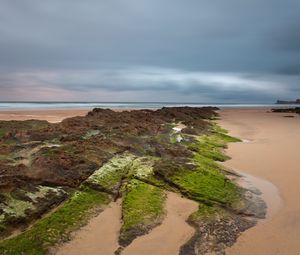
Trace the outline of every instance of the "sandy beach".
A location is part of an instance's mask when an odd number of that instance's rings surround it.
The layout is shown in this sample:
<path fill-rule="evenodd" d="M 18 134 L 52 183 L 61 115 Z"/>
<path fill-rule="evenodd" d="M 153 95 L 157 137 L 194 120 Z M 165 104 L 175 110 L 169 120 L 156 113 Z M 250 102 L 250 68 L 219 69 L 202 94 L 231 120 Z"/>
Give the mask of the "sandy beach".
<path fill-rule="evenodd" d="M 300 246 L 299 242 L 300 230 L 300 174 L 299 170 L 300 162 L 299 152 L 300 142 L 300 116 L 289 118 L 283 117 L 287 114 L 268 113 L 266 109 L 227 109 L 220 112 L 221 118 L 220 124 L 225 128 L 229 130 L 230 134 L 243 139 L 245 143 L 238 143 L 230 144 L 226 153 L 233 158 L 225 163 L 226 165 L 238 171 L 245 173 L 267 180 L 277 187 L 280 196 L 282 200 L 281 206 L 274 209 L 272 197 L 266 198 L 268 207 L 273 211 L 267 215 L 267 219 L 259 222 L 258 225 L 250 229 L 242 234 L 235 245 L 227 250 L 226 254 L 234 255 L 273 254 L 271 255 L 296 254 L 300 254 Z"/>
<path fill-rule="evenodd" d="M 227 153 L 232 159 L 228 160 L 225 165 L 241 173 L 249 175 L 263 192 L 269 191 L 262 195 L 268 206 L 267 218 L 260 221 L 255 227 L 248 230 L 241 235 L 235 245 L 227 249 L 226 254 L 234 255 L 271 254 L 300 254 L 299 238 L 300 234 L 300 174 L 299 170 L 300 160 L 299 154 L 300 142 L 300 116 L 296 115 L 292 118 L 286 118 L 284 113 L 272 113 L 267 109 L 251 109 L 225 109 L 219 112 L 221 117 L 219 124 L 228 130 L 231 135 L 241 138 L 243 142 L 230 144 Z M 180 246 L 192 235 L 193 231 L 184 221 L 191 212 L 195 210 L 195 205 L 191 204 L 179 197 L 171 195 L 168 200 L 167 207 L 167 216 L 162 225 L 156 228 L 147 235 L 138 238 L 122 252 L 126 254 L 140 254 L 142 250 L 147 254 L 176 254 Z M 98 216 L 92 219 L 88 225 L 77 232 L 73 240 L 60 248 L 57 254 L 79 254 L 83 251 L 89 254 L 113 254 L 117 247 L 117 238 L 120 225 L 120 209 L 118 204 L 114 204 Z M 0 119 L 5 120 L 43 119 L 52 122 L 57 122 L 67 117 L 84 115 L 89 111 L 85 109 L 78 109 L 66 110 L 61 109 L 57 110 L 15 111 L 0 112 Z M 103 249 L 103 253 L 99 253 L 99 244 L 104 244 Z M 167 241 L 162 242 L 164 234 L 168 235 Z M 102 232 L 106 233 L 104 238 L 98 239 Z M 158 253 L 158 249 L 167 249 L 162 253 Z M 106 231 L 112 226 L 111 232 Z M 116 218 L 110 222 L 106 220 Z"/>
<path fill-rule="evenodd" d="M 67 109 L 60 108 L 56 109 L 47 109 L 31 110 L 25 109 L 27 110 L 1 110 L 0 113 L 0 120 L 8 121 L 11 120 L 16 120 L 20 121 L 34 119 L 42 120 L 46 120 L 51 123 L 57 123 L 62 121 L 63 119 L 78 116 L 85 116 L 88 112 L 92 110 L 94 108 L 77 108 Z M 110 108 L 116 112 L 136 110 L 133 108 Z"/>
<path fill-rule="evenodd" d="M 192 201 L 170 192 L 166 202 L 166 216 L 161 225 L 155 228 L 146 235 L 137 238 L 127 247 L 121 253 L 125 255 L 132 255 L 145 254 L 143 255 L 160 254 L 169 255 L 178 254 L 180 247 L 190 239 L 194 233 L 194 229 L 186 223 L 188 216 L 192 213 L 197 210 L 198 206 L 196 202 Z M 55 253 L 57 255 L 78 255 L 82 254 L 97 255 L 106 255 L 113 254 L 118 248 L 118 237 L 121 224 L 121 201 L 112 202 L 101 214 L 91 219 L 88 224 L 74 233 L 74 238 L 70 241 L 60 246 Z"/>
<path fill-rule="evenodd" d="M 121 225 L 121 201 L 112 202 L 112 203 L 102 212 L 97 216 L 91 219 L 87 225 L 81 228 L 81 229 L 74 233 L 74 238 L 70 242 L 66 243 L 59 247 L 55 253 L 57 255 L 79 255 L 84 254 L 89 255 L 114 254 L 118 247 L 118 240 L 119 232 Z"/>
<path fill-rule="evenodd" d="M 166 216 L 162 224 L 152 230 L 149 234 L 139 237 L 132 242 L 122 253 L 122 255 L 141 255 L 139 254 L 148 255 L 156 254 L 159 255 L 171 255 L 178 254 L 181 246 L 187 242 L 193 235 L 195 231 L 186 221 L 190 214 L 198 210 L 198 204 L 191 200 L 184 198 L 179 195 L 175 193 L 169 192 L 166 204 Z"/>
<path fill-rule="evenodd" d="M 82 116 L 86 115 L 87 112 L 91 110 L 92 109 L 49 109 L 45 110 L 41 109 L 39 110 L 8 110 L 0 111 L 0 120 L 18 120 L 22 121 L 24 120 L 33 119 L 46 120 L 51 123 L 56 123 L 61 121 L 66 118 L 77 116 Z"/>
<path fill-rule="evenodd" d="M 232 168 L 237 171 L 253 176 L 253 182 L 264 192 L 263 197 L 266 201 L 268 208 L 267 218 L 259 222 L 258 225 L 242 234 L 235 245 L 227 250 L 227 254 L 237 255 L 268 254 L 299 254 L 300 248 L 298 241 L 300 234 L 300 206 L 299 202 L 300 196 L 300 175 L 299 171 L 300 160 L 297 149 L 300 147 L 300 117 L 296 115 L 294 118 L 285 118 L 286 114 L 270 113 L 268 109 L 225 109 L 220 112 L 221 118 L 220 123 L 224 128 L 228 129 L 231 135 L 241 138 L 245 142 L 230 144 L 227 153 L 232 159 L 226 162 L 225 165 Z M 124 254 L 138 254 L 135 252 L 140 250 L 141 245 L 151 251 L 155 245 L 155 240 L 160 244 L 162 238 L 161 234 L 170 228 L 164 224 L 156 229 L 151 234 L 141 237 L 134 241 L 128 248 L 124 250 Z M 269 187 L 271 183 L 277 188 Z M 173 246 L 177 252 L 179 247 Z M 186 227 L 182 220 L 182 226 Z M 277 200 L 280 195 L 280 202 Z M 147 245 L 148 241 L 152 245 Z M 170 220 L 169 216 L 166 221 Z"/>

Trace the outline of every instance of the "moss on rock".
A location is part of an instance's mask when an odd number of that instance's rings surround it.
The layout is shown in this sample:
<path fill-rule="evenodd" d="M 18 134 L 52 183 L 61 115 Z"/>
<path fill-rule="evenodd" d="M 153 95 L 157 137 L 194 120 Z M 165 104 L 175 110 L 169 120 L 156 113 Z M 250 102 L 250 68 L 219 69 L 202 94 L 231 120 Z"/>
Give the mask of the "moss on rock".
<path fill-rule="evenodd" d="M 91 189 L 87 189 L 84 191 L 79 191 L 75 192 L 72 198 L 50 215 L 42 219 L 34 225 L 30 229 L 14 238 L 5 240 L 0 243 L 0 254 L 5 255 L 28 254 L 43 255 L 48 253 L 48 249 L 63 240 L 68 240 L 70 237 L 70 233 L 81 226 L 88 218 L 90 210 L 96 207 L 98 207 L 108 202 L 108 196 L 105 194 Z"/>
<path fill-rule="evenodd" d="M 145 183 L 138 180 L 132 179 L 127 186 L 127 190 L 125 195 L 123 199 L 122 210 L 123 222 L 120 236 L 119 241 L 121 245 L 125 246 L 132 242 L 137 236 L 142 235 L 146 233 L 155 226 L 160 223 L 163 217 L 164 213 L 164 206 L 166 198 L 166 194 L 163 190 L 151 185 Z"/>

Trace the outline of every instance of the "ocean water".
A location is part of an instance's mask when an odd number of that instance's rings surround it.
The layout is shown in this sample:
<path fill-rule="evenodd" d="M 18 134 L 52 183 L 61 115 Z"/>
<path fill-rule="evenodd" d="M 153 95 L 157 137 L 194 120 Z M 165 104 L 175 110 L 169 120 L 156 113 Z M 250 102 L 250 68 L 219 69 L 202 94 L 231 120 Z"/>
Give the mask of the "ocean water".
<path fill-rule="evenodd" d="M 97 107 L 100 108 L 117 108 L 121 109 L 132 108 L 141 109 L 145 108 L 150 109 L 155 109 L 163 107 L 188 106 L 194 107 L 215 106 L 221 108 L 242 108 L 269 107 L 291 107 L 296 105 L 287 105 L 265 104 L 239 104 L 217 103 L 177 103 L 155 102 L 0 102 L 0 111 L 9 110 L 22 110 L 45 109 L 79 109 L 77 108 L 88 109 Z"/>

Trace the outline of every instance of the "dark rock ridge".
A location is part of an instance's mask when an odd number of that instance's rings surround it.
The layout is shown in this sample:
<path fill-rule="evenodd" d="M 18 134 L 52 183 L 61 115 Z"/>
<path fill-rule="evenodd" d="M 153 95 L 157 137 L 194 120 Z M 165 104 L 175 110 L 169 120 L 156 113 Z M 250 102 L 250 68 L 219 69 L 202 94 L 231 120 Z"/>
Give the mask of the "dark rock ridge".
<path fill-rule="evenodd" d="M 95 109 L 83 117 L 68 118 L 57 124 L 51 124 L 45 121 L 34 120 L 26 121 L 0 121 L 0 171 L 1 177 L 0 190 L 10 190 L 24 185 L 28 182 L 42 185 L 76 187 L 114 155 L 128 150 L 138 154 L 147 154 L 155 156 L 162 156 L 170 154 L 180 154 L 183 147 L 169 148 L 159 144 L 159 136 L 169 132 L 171 128 L 165 123 L 179 122 L 192 127 L 194 132 L 199 134 L 205 131 L 209 124 L 204 120 L 216 117 L 215 108 L 208 107 L 202 108 L 182 107 L 174 108 L 163 108 L 155 111 L 149 110 L 138 110 L 118 112 L 107 109 Z"/>
<path fill-rule="evenodd" d="M 277 100 L 276 104 L 300 104 L 300 99 L 296 99 L 295 101 L 291 101 Z"/>
<path fill-rule="evenodd" d="M 5 237 L 15 228 L 21 228 L 40 217 L 46 212 L 71 196 L 70 202 L 78 193 L 96 191 L 105 195 L 110 202 L 122 195 L 122 225 L 119 238 L 120 250 L 131 243 L 136 237 L 147 233 L 163 221 L 164 210 L 165 190 L 177 192 L 199 203 L 199 210 L 191 215 L 188 222 L 197 230 L 194 237 L 181 248 L 180 255 L 204 254 L 208 252 L 223 254 L 226 247 L 233 244 L 241 232 L 255 225 L 257 219 L 265 217 L 265 204 L 256 193 L 240 187 L 231 180 L 239 176 L 225 169 L 216 162 L 228 159 L 223 150 L 229 142 L 236 142 L 240 140 L 230 136 L 221 128 L 211 121 L 217 118 L 216 108 L 210 107 L 197 108 L 191 107 L 176 107 L 154 110 L 137 110 L 118 112 L 107 109 L 94 109 L 85 116 L 65 119 L 61 123 L 51 124 L 45 121 L 34 120 L 24 121 L 0 121 L 0 236 Z M 35 249 L 40 250 L 42 244 L 44 252 L 49 246 L 47 234 L 45 244 L 42 240 Z M 13 254 L 18 241 L 10 246 L 10 252 L 4 254 Z M 27 244 L 27 230 L 21 238 Z"/>
<path fill-rule="evenodd" d="M 76 117 L 65 119 L 61 123 L 51 124 L 46 121 L 35 120 L 19 121 L 0 121 L 0 192 L 1 196 L 0 203 L 0 236 L 6 235 L 12 227 L 20 226 L 38 217 L 67 198 L 68 189 L 77 189 L 79 185 L 111 158 L 118 154 L 127 151 L 138 156 L 143 155 L 156 156 L 169 158 L 176 155 L 185 155 L 189 152 L 179 144 L 169 145 L 169 135 L 173 127 L 171 123 L 180 122 L 192 129 L 195 134 L 205 133 L 209 126 L 207 120 L 215 117 L 217 108 L 207 107 L 203 108 L 181 107 L 174 108 L 164 108 L 157 110 L 138 110 L 118 112 L 107 109 L 94 109 L 84 117 Z M 111 194 L 118 194 L 118 190 L 111 190 Z M 14 194 L 22 194 L 15 198 Z"/>
<path fill-rule="evenodd" d="M 272 109 L 272 112 L 283 113 L 295 113 L 300 114 L 300 107 L 297 107 L 293 108 L 284 108 Z"/>

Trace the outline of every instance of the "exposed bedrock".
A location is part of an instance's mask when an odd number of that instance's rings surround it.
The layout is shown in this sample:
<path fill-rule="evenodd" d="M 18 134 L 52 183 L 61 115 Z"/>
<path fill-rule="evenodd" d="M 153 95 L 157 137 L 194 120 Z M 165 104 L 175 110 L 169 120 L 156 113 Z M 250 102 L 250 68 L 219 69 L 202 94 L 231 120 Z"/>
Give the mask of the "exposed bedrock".
<path fill-rule="evenodd" d="M 0 121 L 0 214 L 1 236 L 7 235 L 12 230 L 11 225 L 16 228 L 25 222 L 29 223 L 68 198 L 57 215 L 65 214 L 64 205 L 68 208 L 67 214 L 73 215 L 74 222 L 85 211 L 122 196 L 122 223 L 119 239 L 119 243 L 123 248 L 127 246 L 137 237 L 148 233 L 163 221 L 165 214 L 166 191 L 176 192 L 198 203 L 200 208 L 189 217 L 189 222 L 195 229 L 195 236 L 181 248 L 181 254 L 202 254 L 213 251 L 222 252 L 224 247 L 232 245 L 240 233 L 255 224 L 256 220 L 264 216 L 263 204 L 256 195 L 240 187 L 226 175 L 230 174 L 216 161 L 225 161 L 229 157 L 223 154 L 228 142 L 236 142 L 240 140 L 230 136 L 213 122 L 217 117 L 216 108 L 173 107 L 154 110 L 138 110 L 118 112 L 107 109 L 95 109 L 83 117 L 68 118 L 57 124 L 51 124 L 45 121 L 32 120 L 23 122 L 17 121 Z M 27 247 L 30 251 L 41 250 L 46 253 L 50 247 L 47 234 L 43 233 L 43 238 L 32 247 Z M 67 239 L 76 224 L 72 221 L 71 226 L 60 226 L 57 221 L 54 229 L 59 229 Z M 0 244 L 2 250 L 10 251 L 4 254 L 13 254 L 18 247 L 13 241 Z M 79 203 L 83 208 L 74 216 L 68 206 Z M 18 243 L 27 242 L 27 238 L 31 238 L 31 231 L 19 236 Z M 52 245 L 59 241 L 59 236 L 54 233 Z M 32 233 L 36 234 L 44 229 L 33 227 Z M 99 195 L 104 197 L 95 204 L 95 198 Z M 51 216 L 44 221 L 51 222 Z"/>

